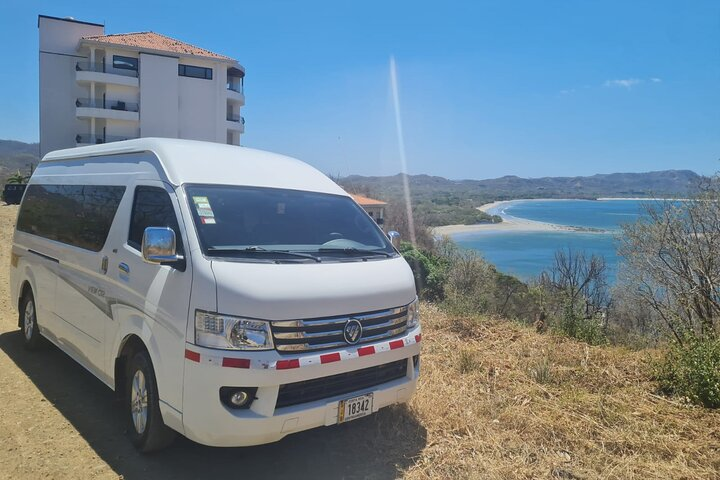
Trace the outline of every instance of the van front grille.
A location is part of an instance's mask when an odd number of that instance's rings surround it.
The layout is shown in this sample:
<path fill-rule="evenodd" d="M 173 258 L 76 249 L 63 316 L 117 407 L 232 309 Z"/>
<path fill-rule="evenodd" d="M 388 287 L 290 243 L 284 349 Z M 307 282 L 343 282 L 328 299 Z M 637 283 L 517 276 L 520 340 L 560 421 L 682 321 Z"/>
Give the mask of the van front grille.
<path fill-rule="evenodd" d="M 408 308 L 405 306 L 392 309 L 352 315 L 311 319 L 272 322 L 272 332 L 276 349 L 281 353 L 294 353 L 346 347 L 349 343 L 345 340 L 344 331 L 345 325 L 351 320 L 357 320 L 362 326 L 362 334 L 357 344 L 374 342 L 402 335 L 407 329 L 407 320 Z"/>
<path fill-rule="evenodd" d="M 391 363 L 363 369 L 310 380 L 280 385 L 276 408 L 286 407 L 310 402 L 371 388 L 406 376 L 408 359 L 403 359 Z"/>

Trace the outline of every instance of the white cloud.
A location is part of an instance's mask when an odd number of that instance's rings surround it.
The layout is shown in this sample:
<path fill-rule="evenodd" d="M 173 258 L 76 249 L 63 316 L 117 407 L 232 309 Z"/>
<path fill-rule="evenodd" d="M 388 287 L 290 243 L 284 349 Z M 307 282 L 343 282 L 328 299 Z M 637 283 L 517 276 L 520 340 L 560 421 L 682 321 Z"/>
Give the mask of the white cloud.
<path fill-rule="evenodd" d="M 653 83 L 658 83 L 662 82 L 662 79 L 655 77 L 651 78 L 650 77 L 650 81 Z"/>
<path fill-rule="evenodd" d="M 602 86 L 609 87 L 621 87 L 629 89 L 634 86 L 639 84 L 643 82 L 643 80 L 635 78 L 626 79 L 606 80 Z"/>

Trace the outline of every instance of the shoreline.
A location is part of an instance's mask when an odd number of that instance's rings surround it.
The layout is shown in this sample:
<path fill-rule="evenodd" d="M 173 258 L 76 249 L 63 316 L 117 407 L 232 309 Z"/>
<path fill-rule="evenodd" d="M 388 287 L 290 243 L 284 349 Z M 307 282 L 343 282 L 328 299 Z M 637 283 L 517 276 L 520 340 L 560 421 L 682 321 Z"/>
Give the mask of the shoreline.
<path fill-rule="evenodd" d="M 556 224 L 531 220 L 512 216 L 505 213 L 505 208 L 515 203 L 527 201 L 571 201 L 577 199 L 513 199 L 515 200 L 496 201 L 485 204 L 476 208 L 490 215 L 498 215 L 504 220 L 500 223 L 488 223 L 469 225 L 447 225 L 432 228 L 431 233 L 436 236 L 450 236 L 458 234 L 475 233 L 522 232 L 561 232 L 594 233 L 598 234 L 607 233 L 605 230 Z"/>

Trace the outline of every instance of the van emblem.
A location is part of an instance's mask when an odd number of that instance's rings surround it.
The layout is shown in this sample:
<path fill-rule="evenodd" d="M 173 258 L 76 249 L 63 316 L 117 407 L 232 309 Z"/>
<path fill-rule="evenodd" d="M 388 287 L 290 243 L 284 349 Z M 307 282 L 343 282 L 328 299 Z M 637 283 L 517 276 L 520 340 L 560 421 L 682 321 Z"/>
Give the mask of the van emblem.
<path fill-rule="evenodd" d="M 347 343 L 353 345 L 357 343 L 360 339 L 362 335 L 362 325 L 357 319 L 351 318 L 346 323 L 344 327 L 343 332 L 344 338 Z"/>

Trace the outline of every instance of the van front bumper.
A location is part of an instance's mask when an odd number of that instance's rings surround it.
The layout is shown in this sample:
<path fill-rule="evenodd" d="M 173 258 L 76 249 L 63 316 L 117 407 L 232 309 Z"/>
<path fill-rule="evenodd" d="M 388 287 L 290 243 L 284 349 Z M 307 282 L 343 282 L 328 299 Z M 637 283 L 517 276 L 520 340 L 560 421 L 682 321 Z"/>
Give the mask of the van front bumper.
<path fill-rule="evenodd" d="M 421 335 L 419 326 L 402 337 L 384 342 L 339 350 L 316 352 L 300 355 L 281 355 L 275 351 L 249 353 L 208 349 L 187 343 L 184 376 L 183 403 L 183 424 L 185 436 L 196 442 L 211 446 L 249 446 L 277 441 L 289 434 L 321 426 L 328 426 L 338 423 L 338 407 L 341 400 L 368 393 L 373 393 L 373 413 L 383 407 L 408 401 L 414 392 L 419 374 L 419 362 L 414 362 L 413 357 L 419 355 Z M 305 403 L 276 408 L 280 386 L 374 367 L 402 360 L 407 363 L 405 376 L 381 384 Z M 249 409 L 232 409 L 221 403 L 219 391 L 223 387 L 257 387 L 255 398 Z"/>

